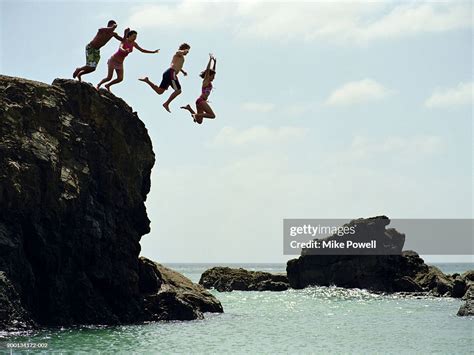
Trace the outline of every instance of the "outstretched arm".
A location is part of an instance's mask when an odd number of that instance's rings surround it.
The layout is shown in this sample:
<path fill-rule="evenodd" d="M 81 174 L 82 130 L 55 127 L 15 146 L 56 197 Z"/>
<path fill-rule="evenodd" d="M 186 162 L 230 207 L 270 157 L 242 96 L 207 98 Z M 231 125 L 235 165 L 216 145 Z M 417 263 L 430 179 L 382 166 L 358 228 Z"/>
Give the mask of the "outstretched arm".
<path fill-rule="evenodd" d="M 124 38 L 120 36 L 116 33 L 114 31 L 113 36 L 113 37 L 120 41 L 121 43 L 124 39 Z"/>
<path fill-rule="evenodd" d="M 149 54 L 157 53 L 159 52 L 159 48 L 158 50 L 150 51 L 152 50 L 147 50 L 142 48 L 136 43 L 134 43 L 134 47 L 138 49 L 140 51 L 144 53 L 151 53 Z"/>
<path fill-rule="evenodd" d="M 124 31 L 123 37 L 119 36 L 118 34 L 114 32 L 113 34 L 114 38 L 115 38 L 121 42 L 126 38 L 128 33 L 131 30 L 128 28 L 127 27 Z M 115 26 L 116 28 L 116 25 Z"/>

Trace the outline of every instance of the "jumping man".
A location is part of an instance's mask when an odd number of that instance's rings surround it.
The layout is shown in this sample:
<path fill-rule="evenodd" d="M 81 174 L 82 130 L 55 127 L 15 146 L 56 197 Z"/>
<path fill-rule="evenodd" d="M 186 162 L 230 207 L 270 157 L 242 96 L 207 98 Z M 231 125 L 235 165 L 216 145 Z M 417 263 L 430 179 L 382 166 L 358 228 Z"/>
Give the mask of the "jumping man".
<path fill-rule="evenodd" d="M 77 77 L 80 82 L 81 80 L 81 76 L 92 72 L 96 70 L 97 65 L 100 59 L 100 49 L 107 44 L 112 37 L 113 37 L 122 42 L 123 38 L 113 31 L 117 28 L 117 24 L 114 20 L 110 20 L 105 28 L 100 28 L 97 33 L 93 40 L 86 46 L 86 65 L 76 69 L 73 74 L 73 78 Z M 127 33 L 129 29 L 125 29 L 125 33 Z"/>
<path fill-rule="evenodd" d="M 162 81 L 159 86 L 150 81 L 148 77 L 138 79 L 148 84 L 157 94 L 162 95 L 171 85 L 174 91 L 163 105 L 163 107 L 170 113 L 169 105 L 181 92 L 181 86 L 178 79 L 177 75 L 181 72 L 185 76 L 188 74 L 182 69 L 184 64 L 185 56 L 189 53 L 190 47 L 186 42 L 180 45 L 178 50 L 173 57 L 171 65 L 169 69 L 164 72 L 162 77 Z"/>

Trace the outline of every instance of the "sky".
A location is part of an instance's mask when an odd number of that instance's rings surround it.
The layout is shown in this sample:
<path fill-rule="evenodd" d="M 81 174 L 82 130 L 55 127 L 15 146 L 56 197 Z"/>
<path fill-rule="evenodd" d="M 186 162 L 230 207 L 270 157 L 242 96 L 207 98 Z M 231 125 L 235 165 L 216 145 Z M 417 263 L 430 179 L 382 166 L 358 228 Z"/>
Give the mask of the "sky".
<path fill-rule="evenodd" d="M 294 256 L 283 255 L 283 218 L 331 218 L 350 219 L 384 214 L 392 218 L 473 218 L 472 154 L 473 54 L 473 7 L 470 1 L 426 2 L 349 1 L 333 2 L 223 2 L 181 1 L 154 2 L 110 1 L 18 1 L 0 0 L 0 72 L 5 75 L 17 76 L 49 83 L 56 78 L 69 78 L 76 67 L 85 64 L 84 47 L 109 19 L 116 19 L 120 34 L 126 26 L 138 31 L 137 42 L 146 49 L 160 49 L 159 54 L 145 54 L 135 51 L 125 60 L 125 80 L 111 90 L 136 110 L 148 129 L 157 159 L 152 175 L 152 187 L 146 203 L 152 231 L 141 239 L 142 254 L 160 262 L 284 262 Z M 167 113 L 161 106 L 167 95 L 158 96 L 137 78 L 147 75 L 158 84 L 174 52 L 183 41 L 192 45 L 184 66 L 189 76 L 180 78 L 184 92 L 171 104 L 172 114 Z M 201 80 L 197 75 L 205 68 L 210 51 L 217 57 L 217 72 L 209 102 L 218 117 L 198 125 L 179 107 L 187 103 L 193 104 L 200 93 Z M 119 43 L 113 39 L 101 50 L 101 60 L 95 73 L 83 77 L 95 85 L 107 74 L 106 59 L 116 51 Z M 447 261 L 462 260 L 455 256 Z"/>

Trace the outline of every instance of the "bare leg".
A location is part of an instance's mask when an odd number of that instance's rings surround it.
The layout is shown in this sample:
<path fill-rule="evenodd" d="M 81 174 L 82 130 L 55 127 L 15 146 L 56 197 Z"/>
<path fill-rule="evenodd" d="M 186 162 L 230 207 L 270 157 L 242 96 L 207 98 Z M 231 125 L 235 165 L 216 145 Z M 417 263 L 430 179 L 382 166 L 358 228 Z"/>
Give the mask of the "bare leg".
<path fill-rule="evenodd" d="M 73 78 L 75 78 L 77 77 L 79 81 L 81 81 L 81 77 L 82 75 L 90 73 L 96 70 L 96 69 L 97 68 L 88 66 L 84 66 L 80 68 L 77 68 L 73 74 Z"/>
<path fill-rule="evenodd" d="M 203 118 L 196 115 L 202 114 L 204 112 L 197 104 L 197 113 L 193 114 L 192 113 L 193 121 L 199 124 L 202 124 L 203 120 Z"/>
<path fill-rule="evenodd" d="M 196 122 L 201 123 L 202 123 L 203 118 L 205 118 L 214 119 L 216 116 L 209 104 L 205 101 L 203 101 L 199 103 L 199 107 L 197 107 L 198 111 L 198 113 L 197 113 L 193 116 Z"/>
<path fill-rule="evenodd" d="M 196 113 L 195 112 L 191 107 L 189 104 L 188 105 L 180 107 L 182 109 L 184 109 L 190 112 L 192 116 Z"/>
<path fill-rule="evenodd" d="M 122 81 L 123 81 L 124 70 L 122 69 L 116 69 L 117 77 L 116 79 L 112 81 L 105 85 L 105 88 L 110 92 L 111 92 L 110 87 L 111 86 L 116 84 Z"/>
<path fill-rule="evenodd" d="M 109 65 L 108 68 L 108 73 L 106 78 L 102 79 L 96 87 L 97 90 L 99 90 L 100 86 L 106 82 L 110 81 L 112 79 L 113 73 L 113 67 Z"/>
<path fill-rule="evenodd" d="M 170 96 L 167 101 L 163 104 L 163 107 L 169 112 L 171 112 L 169 108 L 169 104 L 179 95 L 180 95 L 182 91 L 180 90 L 175 90 Z"/>
<path fill-rule="evenodd" d="M 142 81 L 148 84 L 157 94 L 161 95 L 161 94 L 166 90 L 162 88 L 150 81 L 148 77 L 144 77 L 144 78 L 137 79 L 141 81 Z"/>

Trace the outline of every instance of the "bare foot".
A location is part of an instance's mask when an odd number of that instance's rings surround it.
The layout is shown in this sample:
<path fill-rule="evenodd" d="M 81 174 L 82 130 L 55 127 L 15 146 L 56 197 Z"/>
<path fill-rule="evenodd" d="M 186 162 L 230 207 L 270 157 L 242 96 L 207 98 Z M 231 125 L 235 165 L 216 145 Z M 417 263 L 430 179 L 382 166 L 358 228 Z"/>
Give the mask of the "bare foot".
<path fill-rule="evenodd" d="M 76 76 L 78 77 L 77 78 L 80 83 L 81 81 L 81 76 L 83 75 L 80 74 Z"/>
<path fill-rule="evenodd" d="M 171 113 L 170 109 L 169 108 L 169 104 L 168 103 L 164 103 L 163 106 L 165 109 L 167 111 Z"/>
<path fill-rule="evenodd" d="M 147 77 L 143 77 L 145 78 L 140 78 L 137 80 L 145 82 L 149 82 L 149 78 Z"/>
<path fill-rule="evenodd" d="M 73 78 L 76 78 L 80 70 L 81 69 L 77 68 L 76 69 L 73 74 Z"/>
<path fill-rule="evenodd" d="M 105 87 L 108 92 L 111 93 L 110 86 L 111 85 L 106 84 Z"/>
<path fill-rule="evenodd" d="M 201 124 L 203 121 L 203 117 L 199 116 L 199 114 L 192 114 L 193 120 L 195 122 L 199 124 Z"/>
<path fill-rule="evenodd" d="M 100 88 L 100 85 L 97 85 L 96 87 L 95 85 L 95 88 L 98 92 Z"/>

